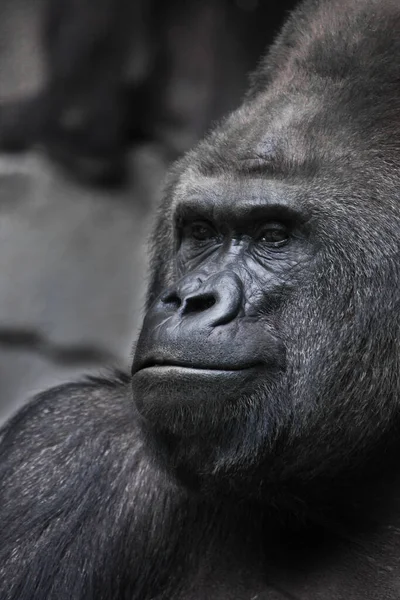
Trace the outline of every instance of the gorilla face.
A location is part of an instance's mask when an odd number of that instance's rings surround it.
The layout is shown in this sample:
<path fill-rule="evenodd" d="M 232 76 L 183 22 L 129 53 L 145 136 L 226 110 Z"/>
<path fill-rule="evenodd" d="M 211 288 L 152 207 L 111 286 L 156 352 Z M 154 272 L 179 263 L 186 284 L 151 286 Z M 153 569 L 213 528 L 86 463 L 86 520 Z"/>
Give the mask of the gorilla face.
<path fill-rule="evenodd" d="M 229 175 L 213 179 L 203 178 L 201 186 L 184 193 L 174 204 L 172 217 L 175 243 L 173 284 L 163 291 L 148 311 L 137 349 L 134 367 L 135 396 L 140 410 L 157 428 L 165 429 L 192 445 L 192 438 L 213 439 L 212 446 L 226 438 L 230 447 L 231 428 L 243 427 L 244 420 L 258 418 L 253 412 L 258 398 L 272 398 L 285 370 L 285 347 L 279 322 L 279 315 L 301 269 L 306 269 L 312 257 L 312 250 L 307 240 L 307 226 L 291 204 L 272 184 L 268 186 L 268 202 L 259 200 L 267 195 L 265 185 L 261 179 L 249 177 L 242 180 L 236 176 Z"/>
<path fill-rule="evenodd" d="M 156 236 L 149 304 L 133 366 L 134 397 L 141 415 L 159 437 L 167 439 L 173 462 L 200 477 L 258 488 L 266 484 L 304 483 L 361 466 L 398 424 L 399 290 L 400 209 L 394 199 L 398 194 L 398 176 L 380 150 L 384 139 L 363 122 L 363 116 L 336 91 L 328 88 L 316 96 L 311 81 L 309 90 L 263 91 L 248 101 L 173 171 L 161 211 Z M 370 144 L 374 132 L 376 149 Z M 367 124 L 375 122 L 370 114 Z"/>
<path fill-rule="evenodd" d="M 174 206 L 173 222 L 176 244 L 174 269 L 176 282 L 164 291 L 148 311 L 137 351 L 135 384 L 144 390 L 137 399 L 145 413 L 159 412 L 160 404 L 174 412 L 189 409 L 193 415 L 203 415 L 184 426 L 173 420 L 172 427 L 185 435 L 191 434 L 204 424 L 208 430 L 209 423 L 204 421 L 204 411 L 216 414 L 224 413 L 223 420 L 230 419 L 243 402 L 243 396 L 251 395 L 267 382 L 273 383 L 285 369 L 285 350 L 277 323 L 278 312 L 289 289 L 294 283 L 294 276 L 289 279 L 289 274 L 311 259 L 300 216 L 289 204 L 272 197 L 272 190 L 268 194 L 270 202 L 258 201 L 264 194 L 262 181 L 250 179 L 242 182 L 233 176 L 204 182 L 199 190 L 190 192 Z"/>

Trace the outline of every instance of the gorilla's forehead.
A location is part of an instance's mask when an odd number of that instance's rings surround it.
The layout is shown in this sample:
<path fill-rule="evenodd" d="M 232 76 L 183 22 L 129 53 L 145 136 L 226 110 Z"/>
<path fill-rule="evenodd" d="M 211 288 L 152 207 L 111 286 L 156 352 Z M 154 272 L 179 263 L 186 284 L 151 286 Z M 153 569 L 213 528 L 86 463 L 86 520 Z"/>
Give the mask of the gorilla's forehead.
<path fill-rule="evenodd" d="M 195 214 L 216 220 L 226 219 L 228 214 L 239 220 L 252 214 L 256 215 L 275 206 L 285 206 L 289 209 L 298 210 L 301 199 L 298 192 L 297 186 L 285 181 L 267 177 L 259 177 L 250 175 L 240 176 L 230 171 L 223 173 L 212 175 L 201 174 L 195 171 L 188 171 L 176 186 L 172 207 L 173 212 L 177 214 L 186 213 Z"/>
<path fill-rule="evenodd" d="M 367 142 L 363 137 L 363 131 L 356 127 L 349 108 L 340 102 L 340 93 L 334 89 L 328 93 L 326 89 L 317 94 L 312 90 L 307 93 L 289 90 L 276 93 L 272 91 L 249 104 L 227 123 L 218 140 L 220 153 L 236 170 L 257 167 L 257 162 L 251 164 L 253 159 L 262 161 L 261 167 L 264 173 L 268 172 L 278 177 L 286 178 L 312 175 L 318 170 L 330 168 L 337 162 L 347 164 L 355 153 L 362 151 Z M 234 123 L 239 115 L 240 121 Z"/>
<path fill-rule="evenodd" d="M 397 138 L 396 126 L 389 122 L 390 132 L 378 118 L 365 126 L 363 113 L 353 113 L 350 101 L 340 85 L 321 83 L 307 86 L 306 81 L 301 89 L 295 86 L 273 89 L 246 103 L 200 144 L 184 163 L 172 197 L 172 209 L 184 202 L 189 204 L 192 199 L 204 204 L 214 203 L 217 209 L 235 207 L 235 212 L 253 205 L 286 204 L 298 210 L 316 207 L 335 211 L 350 201 L 364 206 L 367 199 L 373 196 L 381 199 L 397 197 L 399 154 L 392 149 L 399 147 L 393 143 Z M 387 195 L 381 195 L 384 187 Z"/>
<path fill-rule="evenodd" d="M 358 128 L 346 106 L 340 105 L 339 98 L 325 90 L 319 93 L 294 90 L 273 90 L 250 102 L 247 102 L 208 137 L 191 157 L 186 166 L 184 177 L 192 183 L 203 175 L 214 176 L 229 173 L 243 177 L 248 182 L 252 176 L 278 180 L 288 183 L 325 174 L 336 168 L 350 171 L 357 162 L 365 164 L 365 154 L 370 151 L 371 137 L 364 134 L 363 128 Z"/>
<path fill-rule="evenodd" d="M 263 98 L 244 106 L 198 147 L 185 162 L 174 187 L 171 205 L 173 211 L 183 204 L 187 207 L 196 205 L 197 209 L 212 204 L 216 210 L 227 211 L 235 207 L 235 212 L 239 217 L 241 209 L 248 214 L 249 209 L 269 205 L 283 205 L 297 210 L 314 198 L 320 197 L 321 185 L 328 197 L 330 189 L 337 192 L 341 184 L 336 177 L 332 179 L 332 172 L 353 170 L 352 177 L 342 177 L 343 192 L 350 181 L 354 181 L 354 162 L 360 158 L 360 144 L 356 149 L 353 144 L 355 136 L 338 135 L 338 127 L 330 126 L 324 117 L 323 103 L 321 99 L 305 96 L 289 98 L 281 95 L 277 98 Z"/>

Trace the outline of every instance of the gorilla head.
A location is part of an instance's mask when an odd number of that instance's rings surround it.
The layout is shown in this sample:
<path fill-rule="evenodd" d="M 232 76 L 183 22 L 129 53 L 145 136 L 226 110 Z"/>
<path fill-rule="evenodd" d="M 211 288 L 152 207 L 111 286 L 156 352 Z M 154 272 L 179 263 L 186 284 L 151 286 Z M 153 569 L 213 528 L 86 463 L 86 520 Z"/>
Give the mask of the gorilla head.
<path fill-rule="evenodd" d="M 133 365 L 133 386 L 138 409 L 158 439 L 166 440 L 174 464 L 210 485 L 231 485 L 250 493 L 296 485 L 306 489 L 309 483 L 361 473 L 367 462 L 394 439 L 398 428 L 400 259 L 400 92 L 399 38 L 400 8 L 395 8 L 375 25 L 369 1 L 365 1 L 365 17 L 374 32 L 368 39 L 352 33 L 348 10 L 363 11 L 355 0 L 342 17 L 341 0 L 308 3 L 294 14 L 253 79 L 252 89 L 241 107 L 176 167 L 169 180 L 156 231 L 148 309 Z M 390 27 L 396 17 L 399 26 Z"/>

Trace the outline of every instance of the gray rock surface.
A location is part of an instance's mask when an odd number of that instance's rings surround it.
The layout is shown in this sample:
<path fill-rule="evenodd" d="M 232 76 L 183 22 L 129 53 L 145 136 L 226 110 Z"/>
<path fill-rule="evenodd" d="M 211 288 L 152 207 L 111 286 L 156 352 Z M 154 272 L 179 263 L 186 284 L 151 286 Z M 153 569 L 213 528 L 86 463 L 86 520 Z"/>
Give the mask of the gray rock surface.
<path fill-rule="evenodd" d="M 154 147 L 145 146 L 131 155 L 132 183 L 125 192 L 106 193 L 82 187 L 69 180 L 42 156 L 37 153 L 16 157 L 0 155 L 0 327 L 34 328 L 58 345 L 91 345 L 112 355 L 110 362 L 124 367 L 130 363 L 130 351 L 139 323 L 145 288 L 146 246 L 153 207 L 157 200 L 165 166 L 160 152 Z M 41 2 L 30 0 L 4 0 L 0 8 L 0 99 L 9 98 L 34 90 L 42 80 L 40 54 L 37 44 Z M 51 385 L 75 378 L 83 372 L 99 372 L 101 365 L 66 366 L 49 361 L 35 351 L 0 346 L 0 423 L 34 393 Z"/>

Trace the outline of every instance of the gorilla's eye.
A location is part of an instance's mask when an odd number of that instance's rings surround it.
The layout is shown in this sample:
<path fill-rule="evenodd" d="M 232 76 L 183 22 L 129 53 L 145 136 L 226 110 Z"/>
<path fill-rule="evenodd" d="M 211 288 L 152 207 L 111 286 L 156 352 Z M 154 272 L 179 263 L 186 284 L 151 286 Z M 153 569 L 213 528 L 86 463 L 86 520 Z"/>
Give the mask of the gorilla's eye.
<path fill-rule="evenodd" d="M 258 238 L 261 243 L 274 247 L 279 247 L 285 244 L 289 239 L 289 234 L 288 230 L 283 224 L 272 223 L 262 229 L 260 233 Z"/>
<path fill-rule="evenodd" d="M 185 235 L 198 241 L 206 241 L 211 239 L 215 237 L 215 232 L 211 226 L 207 223 L 202 221 L 198 221 L 187 225 Z"/>

